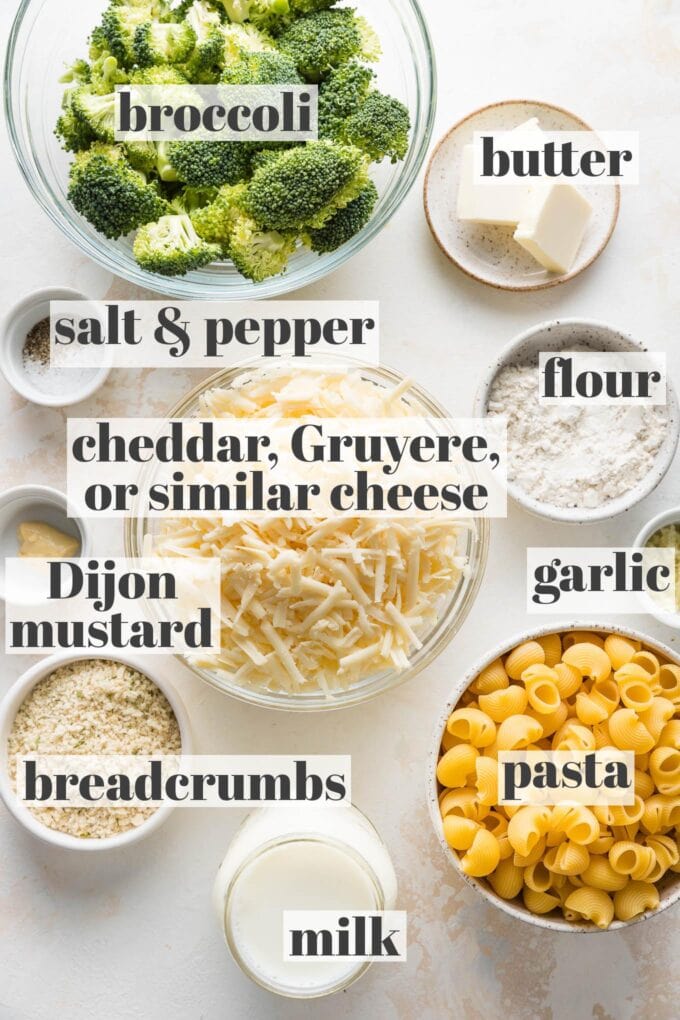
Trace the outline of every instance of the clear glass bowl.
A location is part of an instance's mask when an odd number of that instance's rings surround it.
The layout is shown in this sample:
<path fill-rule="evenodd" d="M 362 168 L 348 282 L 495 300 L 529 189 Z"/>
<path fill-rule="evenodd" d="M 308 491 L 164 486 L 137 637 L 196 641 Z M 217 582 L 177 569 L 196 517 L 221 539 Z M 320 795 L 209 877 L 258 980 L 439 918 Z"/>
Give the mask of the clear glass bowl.
<path fill-rule="evenodd" d="M 23 176 L 35 198 L 68 239 L 103 267 L 139 286 L 179 298 L 212 299 L 264 298 L 292 291 L 316 281 L 342 265 L 374 237 L 397 210 L 417 177 L 429 146 L 435 111 L 435 64 L 430 37 L 417 0 L 370 0 L 365 12 L 381 38 L 384 54 L 377 67 L 379 87 L 401 99 L 410 110 L 412 122 L 411 144 L 405 162 L 393 165 L 385 161 L 371 170 L 381 196 L 373 216 L 365 228 L 338 251 L 320 256 L 302 247 L 292 256 L 287 273 L 256 284 L 243 278 L 230 262 L 217 263 L 174 279 L 142 270 L 133 259 L 130 238 L 108 241 L 74 210 L 66 197 L 70 156 L 62 150 L 54 133 L 64 86 L 57 82 L 66 65 L 87 52 L 86 40 L 106 4 L 104 0 L 22 0 L 10 33 L 4 73 L 5 106 L 11 141 Z"/>
<path fill-rule="evenodd" d="M 238 683 L 226 673 L 200 668 L 179 655 L 185 665 L 199 677 L 218 689 L 243 701 L 275 709 L 319 711 L 352 706 L 362 703 L 414 677 L 439 655 L 458 631 L 468 614 L 480 587 L 488 555 L 490 527 L 488 519 L 475 518 L 470 521 L 471 528 L 461 536 L 460 552 L 467 556 L 469 568 L 442 606 L 437 622 L 429 632 L 421 636 L 422 647 L 410 654 L 410 665 L 405 670 L 385 669 L 329 696 L 321 691 L 308 691 L 292 694 L 247 686 Z M 168 412 L 168 418 L 190 418 L 200 416 L 199 401 L 204 392 L 216 387 L 226 388 L 259 368 L 251 363 L 219 372 L 202 381 Z M 146 535 L 153 540 L 163 521 L 162 517 L 131 516 L 125 520 L 124 539 L 126 557 L 139 557 L 144 553 Z M 420 415 L 435 418 L 447 418 L 451 415 L 432 397 L 417 385 L 412 385 L 405 398 Z M 392 388 L 402 382 L 405 377 L 390 368 L 357 365 L 353 362 L 353 369 L 360 371 L 363 378 L 379 386 Z M 337 360 L 319 358 L 314 365 L 319 369 L 337 367 Z M 147 468 L 140 479 L 140 491 L 144 491 L 148 483 Z"/>

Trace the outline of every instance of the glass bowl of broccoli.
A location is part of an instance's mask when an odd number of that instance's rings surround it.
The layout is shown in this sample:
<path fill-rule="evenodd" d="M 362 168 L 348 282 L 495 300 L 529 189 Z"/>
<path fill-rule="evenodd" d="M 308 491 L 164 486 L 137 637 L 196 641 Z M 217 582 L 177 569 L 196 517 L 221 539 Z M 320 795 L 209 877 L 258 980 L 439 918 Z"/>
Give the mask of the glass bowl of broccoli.
<path fill-rule="evenodd" d="M 106 268 L 137 285 L 184 299 L 265 298 L 304 287 L 339 267 L 376 235 L 399 207 L 416 178 L 428 149 L 434 116 L 434 62 L 430 39 L 417 0 L 375 0 L 352 8 L 333 0 L 90 0 L 22 0 L 10 35 L 5 66 L 5 103 L 12 144 L 24 178 L 37 200 L 69 240 Z M 113 138 L 115 85 L 186 84 L 317 84 L 319 88 L 319 140 L 300 145 L 189 141 L 116 143 Z"/>

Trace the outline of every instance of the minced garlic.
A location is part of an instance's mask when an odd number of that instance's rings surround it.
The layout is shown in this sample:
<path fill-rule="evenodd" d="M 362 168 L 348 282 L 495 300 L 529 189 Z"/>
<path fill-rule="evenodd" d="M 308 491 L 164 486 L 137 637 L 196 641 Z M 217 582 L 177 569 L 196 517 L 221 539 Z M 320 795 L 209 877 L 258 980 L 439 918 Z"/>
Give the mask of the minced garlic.
<path fill-rule="evenodd" d="M 155 541 L 154 555 L 220 557 L 222 569 L 222 644 L 220 654 L 192 659 L 199 666 L 228 674 L 237 683 L 292 693 L 343 688 L 386 669 L 402 671 L 409 665 L 409 656 L 435 624 L 447 597 L 453 593 L 467 569 L 467 558 L 460 545 L 471 522 L 429 519 L 353 518 L 275 518 L 226 523 L 219 516 L 165 520 Z M 408 382 L 392 390 L 372 383 L 356 372 L 303 372 L 298 374 L 257 372 L 233 387 L 208 391 L 202 398 L 200 417 L 298 418 L 303 416 L 373 418 L 424 414 L 417 401 L 405 398 Z"/>
<path fill-rule="evenodd" d="M 122 663 L 101 659 L 84 659 L 59 667 L 37 684 L 19 708 L 8 739 L 7 749 L 10 778 L 16 782 L 16 755 L 41 754 L 100 754 L 123 755 L 178 754 L 181 750 L 181 737 L 178 723 L 172 708 L 162 691 L 145 675 Z M 50 828 L 81 838 L 105 838 L 140 826 L 157 808 L 113 807 L 82 808 L 44 807 L 30 809 L 37 819 Z"/>
<path fill-rule="evenodd" d="M 680 522 L 664 526 L 653 534 L 647 542 L 647 547 L 656 548 L 673 548 L 675 551 L 675 594 L 676 608 L 680 609 Z"/>

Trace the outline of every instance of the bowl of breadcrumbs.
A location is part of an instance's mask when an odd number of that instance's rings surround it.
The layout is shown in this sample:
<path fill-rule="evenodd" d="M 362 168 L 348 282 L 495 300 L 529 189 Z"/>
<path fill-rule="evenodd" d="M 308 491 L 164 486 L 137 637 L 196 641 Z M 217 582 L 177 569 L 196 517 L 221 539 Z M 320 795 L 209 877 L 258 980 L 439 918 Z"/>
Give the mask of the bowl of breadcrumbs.
<path fill-rule="evenodd" d="M 173 804 L 145 807 L 29 807 L 16 793 L 16 755 L 178 755 L 191 753 L 191 738 L 187 711 L 171 684 L 155 670 L 139 666 L 134 659 L 121 655 L 115 657 L 57 654 L 41 662 L 24 673 L 0 702 L 0 796 L 11 813 L 29 832 L 46 842 L 70 849 L 103 850 L 130 844 L 158 829 L 173 810 Z"/>

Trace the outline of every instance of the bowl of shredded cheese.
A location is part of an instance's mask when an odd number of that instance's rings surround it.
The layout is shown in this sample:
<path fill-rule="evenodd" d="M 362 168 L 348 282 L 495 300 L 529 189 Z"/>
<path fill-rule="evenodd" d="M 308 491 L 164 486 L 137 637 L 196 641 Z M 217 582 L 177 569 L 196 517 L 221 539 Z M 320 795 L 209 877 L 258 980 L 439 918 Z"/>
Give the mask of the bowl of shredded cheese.
<path fill-rule="evenodd" d="M 321 710 L 358 704 L 416 675 L 443 650 L 464 621 L 480 586 L 488 550 L 489 520 L 445 517 L 298 516 L 227 519 L 217 513 L 213 516 L 159 517 L 136 515 L 126 520 L 125 543 L 127 556 L 219 557 L 222 577 L 221 648 L 219 654 L 182 657 L 197 675 L 219 689 L 247 702 L 288 710 Z M 412 415 L 432 420 L 449 417 L 444 409 L 419 387 L 390 369 L 356 365 L 348 370 L 329 358 L 322 367 L 304 370 L 281 361 L 276 369 L 245 364 L 209 377 L 168 413 L 170 418 L 391 418 Z"/>

